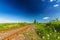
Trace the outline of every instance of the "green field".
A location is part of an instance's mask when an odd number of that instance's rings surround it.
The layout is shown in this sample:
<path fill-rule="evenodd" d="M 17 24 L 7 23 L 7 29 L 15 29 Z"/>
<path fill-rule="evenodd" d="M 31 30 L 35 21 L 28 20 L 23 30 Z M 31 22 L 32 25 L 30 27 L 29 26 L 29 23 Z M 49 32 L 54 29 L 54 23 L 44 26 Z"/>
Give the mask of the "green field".
<path fill-rule="evenodd" d="M 0 23 L 0 30 L 4 30 L 14 28 L 22 27 L 23 26 L 27 25 L 29 24 L 25 22 L 23 23 Z"/>
<path fill-rule="evenodd" d="M 16 23 L 4 23 L 0 24 L 0 30 L 10 29 L 11 28 L 20 27 L 20 24 Z"/>
<path fill-rule="evenodd" d="M 25 23 L 27 22 L 21 23 L 4 23 L 0 24 L 0 30 L 3 30 L 13 28 L 21 27 L 26 26 L 31 24 L 35 25 L 35 31 L 37 32 L 34 32 L 38 35 L 34 35 L 36 36 L 36 39 L 34 40 L 60 40 L 60 21 L 57 19 L 53 20 L 52 20 L 46 23 L 40 23 L 35 20 L 34 19 L 34 23 Z M 34 34 L 35 33 L 30 33 L 33 31 L 29 31 L 29 33 L 28 31 L 29 35 Z M 26 33 L 26 32 L 24 33 L 25 35 Z M 29 36 L 29 37 L 30 37 L 31 36 Z M 37 36 L 38 36 L 38 37 L 37 38 Z"/>

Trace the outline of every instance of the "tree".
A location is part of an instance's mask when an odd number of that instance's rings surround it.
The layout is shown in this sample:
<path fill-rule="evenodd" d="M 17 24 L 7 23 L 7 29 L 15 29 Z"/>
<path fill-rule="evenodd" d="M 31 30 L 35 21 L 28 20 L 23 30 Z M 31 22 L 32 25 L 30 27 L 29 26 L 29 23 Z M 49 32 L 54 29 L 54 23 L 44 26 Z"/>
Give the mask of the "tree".
<path fill-rule="evenodd" d="M 38 21 L 34 20 L 34 24 L 38 23 L 36 22 Z"/>

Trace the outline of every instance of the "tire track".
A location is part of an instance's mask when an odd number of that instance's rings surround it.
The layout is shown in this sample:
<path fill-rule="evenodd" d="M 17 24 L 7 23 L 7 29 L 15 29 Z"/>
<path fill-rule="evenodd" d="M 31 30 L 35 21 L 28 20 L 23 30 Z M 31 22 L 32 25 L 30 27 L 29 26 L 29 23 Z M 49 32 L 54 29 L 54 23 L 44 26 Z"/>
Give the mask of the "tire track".
<path fill-rule="evenodd" d="M 10 40 L 18 35 L 23 32 L 27 30 L 28 29 L 33 29 L 34 27 L 34 25 L 30 25 L 26 26 L 22 28 L 19 28 L 21 29 L 13 34 L 9 35 L 9 36 L 2 39 L 3 40 Z"/>

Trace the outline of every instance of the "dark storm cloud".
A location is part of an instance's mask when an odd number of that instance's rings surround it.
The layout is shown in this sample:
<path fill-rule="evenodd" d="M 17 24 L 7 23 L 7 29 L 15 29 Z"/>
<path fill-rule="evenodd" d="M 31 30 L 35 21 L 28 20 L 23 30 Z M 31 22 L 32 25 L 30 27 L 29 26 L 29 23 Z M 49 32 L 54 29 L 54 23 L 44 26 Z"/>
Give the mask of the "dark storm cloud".
<path fill-rule="evenodd" d="M 47 5 L 46 6 L 47 2 L 46 3 L 41 1 L 42 0 L 5 0 L 4 2 L 11 7 L 19 11 L 22 10 L 24 12 L 30 13 L 34 13 L 43 12 Z"/>

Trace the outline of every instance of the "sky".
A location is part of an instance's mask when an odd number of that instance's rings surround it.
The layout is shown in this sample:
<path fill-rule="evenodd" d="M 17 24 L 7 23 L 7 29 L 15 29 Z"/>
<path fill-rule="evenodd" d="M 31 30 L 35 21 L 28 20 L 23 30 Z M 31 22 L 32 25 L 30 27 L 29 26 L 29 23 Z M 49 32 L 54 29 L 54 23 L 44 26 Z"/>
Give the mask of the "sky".
<path fill-rule="evenodd" d="M 0 0 L 0 22 L 4 22 L 2 23 L 7 22 L 33 22 L 35 19 L 39 22 L 46 22 L 54 19 L 57 18 L 60 20 L 60 0 Z"/>

